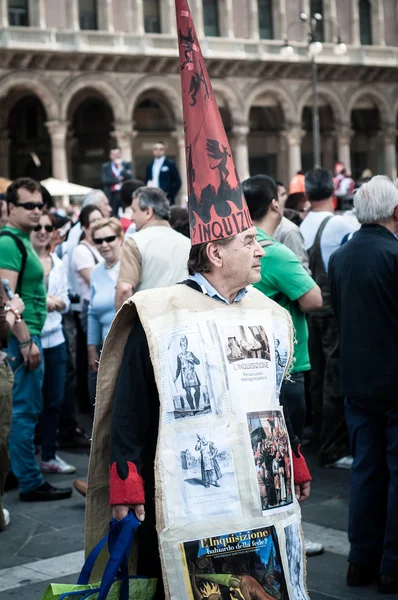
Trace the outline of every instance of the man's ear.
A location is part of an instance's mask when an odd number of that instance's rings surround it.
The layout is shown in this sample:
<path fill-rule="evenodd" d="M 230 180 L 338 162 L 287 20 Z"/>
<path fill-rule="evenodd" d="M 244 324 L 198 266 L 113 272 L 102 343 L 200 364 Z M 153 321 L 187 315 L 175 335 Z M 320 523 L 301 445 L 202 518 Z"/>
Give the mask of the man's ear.
<path fill-rule="evenodd" d="M 393 214 L 394 215 L 392 215 L 395 220 L 398 221 L 398 204 L 394 209 Z"/>
<path fill-rule="evenodd" d="M 148 218 L 148 220 L 151 220 L 153 218 L 154 214 L 153 208 L 151 207 L 147 207 L 146 210 Z"/>
<path fill-rule="evenodd" d="M 218 267 L 222 267 L 222 258 L 220 252 L 220 245 L 215 242 L 209 242 L 207 245 L 206 249 L 207 255 L 210 261 L 214 266 Z"/>

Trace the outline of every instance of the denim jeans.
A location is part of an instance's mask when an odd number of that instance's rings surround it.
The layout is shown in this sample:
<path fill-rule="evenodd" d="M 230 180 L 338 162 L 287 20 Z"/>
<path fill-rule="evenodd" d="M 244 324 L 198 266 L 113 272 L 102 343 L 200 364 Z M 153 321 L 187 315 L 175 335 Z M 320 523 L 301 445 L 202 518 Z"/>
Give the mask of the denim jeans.
<path fill-rule="evenodd" d="M 345 411 L 352 452 L 354 459 L 350 475 L 350 494 L 348 534 L 351 547 L 349 557 L 350 561 L 364 565 L 372 564 L 380 569 L 381 574 L 397 576 L 398 570 L 398 409 L 382 410 L 377 400 L 372 401 L 349 397 L 345 401 Z"/>
<path fill-rule="evenodd" d="M 40 427 L 42 458 L 43 461 L 48 461 L 55 458 L 59 423 L 65 388 L 67 363 L 67 356 L 66 343 L 65 342 L 54 347 L 43 350 L 45 362 L 43 389 L 43 410 L 40 420 Z"/>
<path fill-rule="evenodd" d="M 35 459 L 35 447 L 34 442 L 35 428 L 43 408 L 42 389 L 44 374 L 44 359 L 41 344 L 40 336 L 32 336 L 32 340 L 40 350 L 43 362 L 34 371 L 30 371 L 23 364 L 23 358 L 19 348 L 19 342 L 14 336 L 9 340 L 7 351 L 9 363 L 14 372 L 14 381 L 12 403 L 12 423 L 9 441 L 9 450 L 11 462 L 11 467 L 18 480 L 20 492 L 27 492 L 35 490 L 43 484 L 44 480 Z"/>

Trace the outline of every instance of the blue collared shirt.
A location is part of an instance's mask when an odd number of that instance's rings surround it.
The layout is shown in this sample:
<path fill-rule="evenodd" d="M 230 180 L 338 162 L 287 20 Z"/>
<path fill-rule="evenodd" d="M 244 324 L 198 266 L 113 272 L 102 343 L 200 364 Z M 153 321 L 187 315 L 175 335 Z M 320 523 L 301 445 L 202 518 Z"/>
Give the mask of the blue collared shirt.
<path fill-rule="evenodd" d="M 226 304 L 230 304 L 227 299 L 223 298 L 219 293 L 202 274 L 198 273 L 196 273 L 188 278 L 197 283 L 201 288 L 204 294 L 208 295 L 208 296 Z M 236 303 L 242 300 L 245 296 L 248 289 L 244 288 L 239 291 L 232 303 Z"/>

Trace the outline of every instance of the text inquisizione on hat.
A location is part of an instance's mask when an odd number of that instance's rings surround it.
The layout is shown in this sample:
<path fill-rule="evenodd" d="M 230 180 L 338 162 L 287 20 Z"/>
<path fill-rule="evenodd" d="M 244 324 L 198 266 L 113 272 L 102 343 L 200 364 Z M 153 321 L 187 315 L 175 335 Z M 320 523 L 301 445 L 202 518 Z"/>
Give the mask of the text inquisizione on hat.
<path fill-rule="evenodd" d="M 234 163 L 230 147 L 206 68 L 187 0 L 176 0 L 176 9 L 180 64 L 188 190 L 188 203 L 190 223 L 190 233 L 192 245 L 227 238 L 242 232 L 252 227 L 252 223 Z"/>

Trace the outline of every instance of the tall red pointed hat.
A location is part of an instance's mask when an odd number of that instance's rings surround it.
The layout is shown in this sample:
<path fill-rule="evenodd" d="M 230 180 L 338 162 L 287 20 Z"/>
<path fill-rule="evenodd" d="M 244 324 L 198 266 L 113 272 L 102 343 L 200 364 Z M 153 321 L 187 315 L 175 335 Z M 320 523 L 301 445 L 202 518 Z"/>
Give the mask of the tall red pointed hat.
<path fill-rule="evenodd" d="M 187 0 L 176 0 L 177 27 L 178 33 L 185 140 L 188 188 L 188 201 L 191 239 L 192 245 L 226 238 L 242 232 L 253 226 L 234 163 L 230 147 L 213 91 L 196 33 L 192 17 Z"/>

